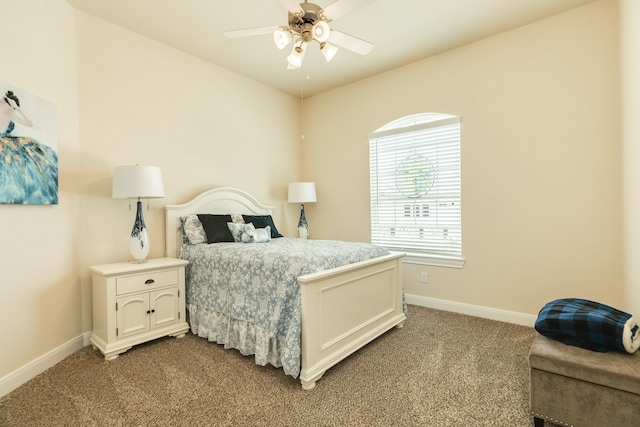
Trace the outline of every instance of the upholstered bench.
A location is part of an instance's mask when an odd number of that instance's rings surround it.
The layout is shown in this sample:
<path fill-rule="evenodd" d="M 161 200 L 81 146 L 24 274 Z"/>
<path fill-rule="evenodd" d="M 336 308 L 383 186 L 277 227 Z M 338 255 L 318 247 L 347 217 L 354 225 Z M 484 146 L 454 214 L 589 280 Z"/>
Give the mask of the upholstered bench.
<path fill-rule="evenodd" d="M 560 425 L 581 427 L 596 426 L 640 426 L 640 352 L 629 354 L 617 351 L 611 351 L 602 353 L 564 344 L 538 334 L 532 344 L 529 355 L 530 373 L 530 401 L 535 427 L 542 427 L 545 419 Z"/>

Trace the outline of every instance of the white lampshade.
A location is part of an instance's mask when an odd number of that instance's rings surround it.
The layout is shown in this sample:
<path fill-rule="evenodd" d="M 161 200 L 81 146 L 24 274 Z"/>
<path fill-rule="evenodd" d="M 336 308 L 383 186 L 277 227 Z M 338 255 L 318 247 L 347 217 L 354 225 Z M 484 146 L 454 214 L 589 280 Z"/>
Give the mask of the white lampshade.
<path fill-rule="evenodd" d="M 140 198 L 154 198 L 165 197 L 160 167 L 151 166 L 133 165 L 131 166 L 116 166 L 113 170 L 113 178 L 112 197 L 115 199 Z"/>
<path fill-rule="evenodd" d="M 336 54 L 338 50 L 338 48 L 326 42 L 321 44 L 321 52 L 325 58 L 327 62 L 331 61 Z"/>
<path fill-rule="evenodd" d="M 331 30 L 327 22 L 323 21 L 319 21 L 313 26 L 312 30 L 313 38 L 321 43 L 326 41 L 329 39 Z"/>
<path fill-rule="evenodd" d="M 315 182 L 296 182 L 294 183 L 290 183 L 288 187 L 288 202 L 293 203 L 300 203 L 317 202 L 316 197 Z"/>
<path fill-rule="evenodd" d="M 287 58 L 288 62 L 288 66 L 293 69 L 296 69 L 301 67 L 302 61 L 302 57 L 303 53 L 302 46 L 295 46 L 294 44 L 294 46 L 291 53 Z"/>
<path fill-rule="evenodd" d="M 289 44 L 292 40 L 292 36 L 290 31 L 286 31 L 282 29 L 279 28 L 274 31 L 274 41 L 278 49 L 282 49 Z"/>

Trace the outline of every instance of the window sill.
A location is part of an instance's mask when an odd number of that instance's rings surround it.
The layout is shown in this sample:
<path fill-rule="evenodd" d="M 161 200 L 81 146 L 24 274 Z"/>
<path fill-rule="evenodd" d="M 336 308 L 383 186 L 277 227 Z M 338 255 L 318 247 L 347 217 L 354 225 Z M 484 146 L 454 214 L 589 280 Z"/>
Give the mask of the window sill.
<path fill-rule="evenodd" d="M 403 263 L 435 266 L 462 269 L 465 263 L 465 258 L 441 256 L 407 252 L 403 259 Z"/>

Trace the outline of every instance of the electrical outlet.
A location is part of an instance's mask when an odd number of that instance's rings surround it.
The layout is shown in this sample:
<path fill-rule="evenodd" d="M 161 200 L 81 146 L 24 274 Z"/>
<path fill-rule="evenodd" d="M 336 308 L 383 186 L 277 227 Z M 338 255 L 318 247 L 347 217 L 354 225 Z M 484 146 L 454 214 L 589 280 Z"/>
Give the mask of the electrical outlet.
<path fill-rule="evenodd" d="M 426 284 L 428 281 L 428 276 L 427 272 L 422 272 L 421 275 L 420 279 L 421 283 Z"/>

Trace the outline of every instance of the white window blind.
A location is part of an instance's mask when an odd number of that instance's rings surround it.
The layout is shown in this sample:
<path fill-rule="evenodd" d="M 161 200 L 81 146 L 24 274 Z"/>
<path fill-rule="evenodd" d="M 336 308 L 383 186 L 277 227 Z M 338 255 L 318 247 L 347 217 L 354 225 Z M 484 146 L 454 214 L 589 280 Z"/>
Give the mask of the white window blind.
<path fill-rule="evenodd" d="M 461 221 L 460 126 L 459 117 L 436 113 L 426 113 L 402 118 L 390 123 L 369 136 L 370 146 L 371 229 L 372 243 L 391 249 L 431 255 L 460 257 L 462 246 Z"/>

